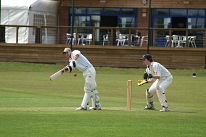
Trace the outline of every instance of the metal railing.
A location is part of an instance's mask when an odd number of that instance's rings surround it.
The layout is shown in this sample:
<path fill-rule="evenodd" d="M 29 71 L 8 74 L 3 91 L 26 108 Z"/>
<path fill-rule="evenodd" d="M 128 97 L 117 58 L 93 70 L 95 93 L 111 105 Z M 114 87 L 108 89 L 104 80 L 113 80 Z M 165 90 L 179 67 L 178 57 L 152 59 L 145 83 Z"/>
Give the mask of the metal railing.
<path fill-rule="evenodd" d="M 74 32 L 72 39 L 74 37 L 74 45 L 90 45 L 85 41 L 88 39 L 84 35 L 88 34 L 92 34 L 92 38 L 90 44 L 91 45 L 95 45 L 122 46 L 147 46 L 147 45 L 155 47 L 172 47 L 173 41 L 172 36 L 174 35 L 185 36 L 186 38 L 185 44 L 182 46 L 187 47 L 191 47 L 189 36 L 196 36 L 196 47 L 201 48 L 205 48 L 206 38 L 205 40 L 206 34 L 206 29 L 197 29 L 175 28 L 166 28 L 168 29 L 160 28 L 151 28 L 150 35 L 149 33 L 151 39 L 147 40 L 141 38 L 148 36 L 148 28 L 134 28 L 128 27 L 124 28 L 116 27 L 85 27 L 73 26 Z M 38 26 L 16 25 L 0 25 L 0 42 L 10 43 L 14 43 L 19 44 L 23 43 L 54 44 L 71 44 L 71 43 L 67 34 L 70 34 L 72 27 L 70 26 Z M 124 37 L 123 42 L 116 36 L 116 31 L 119 30 Z M 139 31 L 141 35 L 137 40 L 134 36 L 135 29 Z M 166 36 L 169 36 L 167 40 Z M 121 41 L 122 43 L 117 44 Z"/>

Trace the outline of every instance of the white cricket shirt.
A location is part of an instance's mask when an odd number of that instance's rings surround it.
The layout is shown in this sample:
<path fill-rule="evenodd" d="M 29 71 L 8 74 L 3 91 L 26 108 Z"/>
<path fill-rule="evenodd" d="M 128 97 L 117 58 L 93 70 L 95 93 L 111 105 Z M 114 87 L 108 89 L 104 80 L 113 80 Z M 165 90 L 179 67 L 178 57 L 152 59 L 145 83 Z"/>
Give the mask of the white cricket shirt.
<path fill-rule="evenodd" d="M 92 67 L 94 66 L 89 62 L 85 56 L 83 56 L 79 50 L 74 50 L 73 52 L 72 50 L 71 57 L 69 60 L 69 61 L 74 60 L 74 56 L 77 55 L 79 55 L 78 59 L 76 61 L 76 68 L 80 71 L 85 71 L 87 68 Z"/>
<path fill-rule="evenodd" d="M 171 73 L 163 66 L 159 63 L 157 62 L 151 62 L 150 67 L 149 65 L 146 69 L 146 72 L 153 75 L 157 75 L 161 77 L 166 77 L 171 75 Z"/>

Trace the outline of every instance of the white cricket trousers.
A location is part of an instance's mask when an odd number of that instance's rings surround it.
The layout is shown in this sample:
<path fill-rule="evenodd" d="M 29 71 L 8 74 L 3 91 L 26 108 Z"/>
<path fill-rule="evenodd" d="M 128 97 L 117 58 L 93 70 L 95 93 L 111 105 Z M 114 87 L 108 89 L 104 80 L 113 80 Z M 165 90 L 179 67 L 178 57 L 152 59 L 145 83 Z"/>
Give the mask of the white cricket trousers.
<path fill-rule="evenodd" d="M 161 78 L 156 80 L 151 86 L 147 92 L 146 90 L 146 95 L 150 95 L 145 97 L 147 98 L 147 103 L 149 107 L 151 104 L 152 101 L 153 103 L 153 97 L 154 99 L 153 95 L 154 95 L 156 91 L 159 100 L 162 107 L 168 107 L 166 99 L 165 92 L 166 88 L 172 83 L 172 79 L 173 79 L 172 75 L 171 75 L 167 77 L 163 77 Z"/>
<path fill-rule="evenodd" d="M 81 106 L 82 107 L 86 109 L 88 104 L 89 104 L 90 98 L 92 98 L 92 107 L 96 108 L 95 107 L 99 104 L 99 98 L 98 93 L 96 89 L 97 85 L 95 80 L 96 76 L 96 72 L 94 68 L 95 67 L 89 67 L 91 68 L 87 68 L 83 73 L 83 77 L 85 78 L 84 93 L 85 92 Z"/>

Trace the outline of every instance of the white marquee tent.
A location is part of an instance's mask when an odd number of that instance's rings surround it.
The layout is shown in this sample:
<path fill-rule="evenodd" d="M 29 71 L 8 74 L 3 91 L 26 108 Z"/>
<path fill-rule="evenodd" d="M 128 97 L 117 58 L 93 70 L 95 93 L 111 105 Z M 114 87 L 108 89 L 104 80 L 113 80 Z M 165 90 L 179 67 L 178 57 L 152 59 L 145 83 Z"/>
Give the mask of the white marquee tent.
<path fill-rule="evenodd" d="M 1 25 L 20 25 L 41 26 L 55 26 L 57 25 L 59 2 L 56 1 L 46 0 L 1 0 Z M 35 36 L 34 29 L 32 28 L 24 27 L 20 27 L 18 31 L 18 43 L 34 43 L 35 41 Z M 42 43 L 47 44 L 55 44 L 56 40 L 56 33 L 54 29 L 44 29 L 43 32 Z M 5 42 L 8 43 L 16 43 L 16 28 L 14 27 L 6 27 L 5 30 Z"/>

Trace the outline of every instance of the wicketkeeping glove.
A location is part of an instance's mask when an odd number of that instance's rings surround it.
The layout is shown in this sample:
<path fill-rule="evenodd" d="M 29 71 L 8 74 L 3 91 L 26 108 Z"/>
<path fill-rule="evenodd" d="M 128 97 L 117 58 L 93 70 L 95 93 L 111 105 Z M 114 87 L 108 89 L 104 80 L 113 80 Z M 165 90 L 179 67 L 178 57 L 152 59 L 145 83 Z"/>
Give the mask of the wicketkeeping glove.
<path fill-rule="evenodd" d="M 147 80 L 148 79 L 148 75 L 146 71 L 143 76 L 143 79 Z"/>
<path fill-rule="evenodd" d="M 143 79 L 146 80 L 149 78 L 153 78 L 153 75 L 152 74 L 148 74 L 146 71 L 143 76 Z"/>
<path fill-rule="evenodd" d="M 148 78 L 153 78 L 153 76 L 154 75 L 150 74 L 149 73 Z"/>
<path fill-rule="evenodd" d="M 145 85 L 143 84 L 147 83 L 149 82 L 147 80 L 138 80 L 138 84 L 137 82 L 138 86 Z"/>

